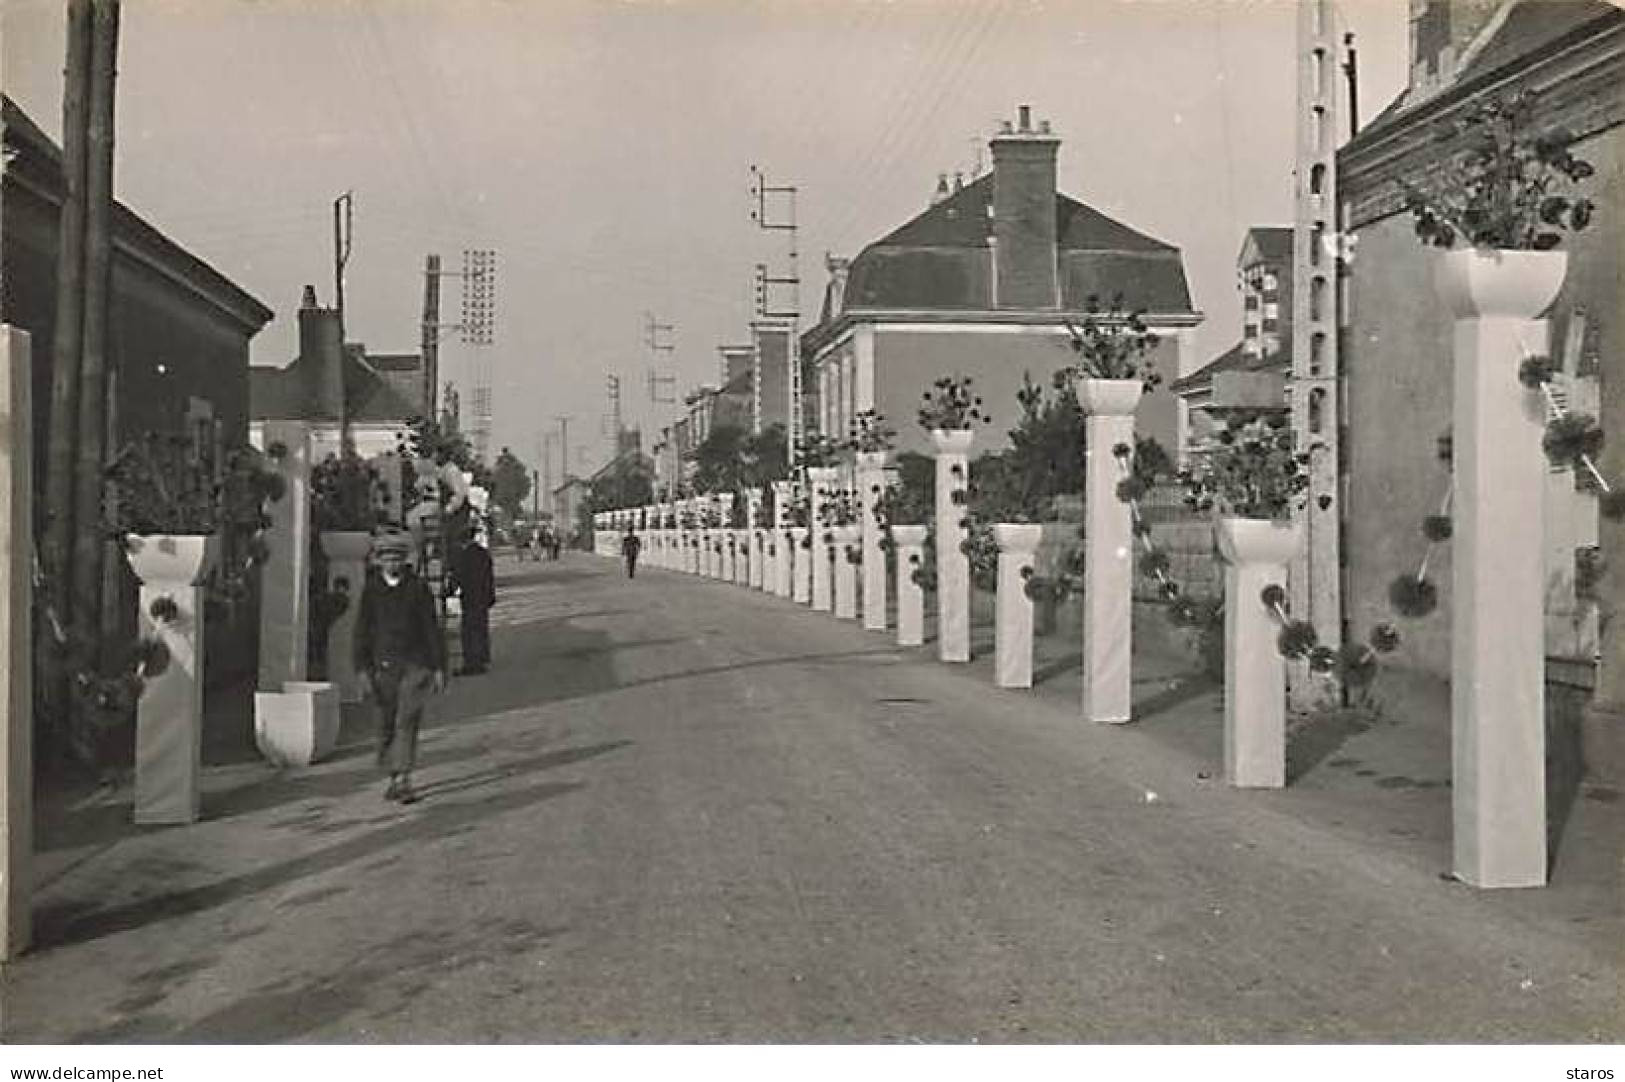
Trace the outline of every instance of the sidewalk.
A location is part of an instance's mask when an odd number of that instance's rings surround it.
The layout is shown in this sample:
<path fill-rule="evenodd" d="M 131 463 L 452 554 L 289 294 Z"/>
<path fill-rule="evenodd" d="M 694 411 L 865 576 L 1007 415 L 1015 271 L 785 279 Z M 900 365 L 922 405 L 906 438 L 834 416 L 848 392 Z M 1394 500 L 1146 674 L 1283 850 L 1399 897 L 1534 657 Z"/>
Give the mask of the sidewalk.
<path fill-rule="evenodd" d="M 1381 709 L 1375 716 L 1348 709 L 1288 718 L 1287 788 L 1247 793 L 1262 807 L 1359 846 L 1407 879 L 1437 879 L 1464 896 L 1506 907 L 1532 923 L 1543 923 L 1591 944 L 1602 956 L 1617 957 L 1625 928 L 1621 912 L 1621 855 L 1625 853 L 1625 822 L 1617 789 L 1579 777 L 1576 754 L 1579 705 L 1553 697 L 1548 703 L 1548 830 L 1551 873 L 1545 889 L 1478 891 L 1452 878 L 1451 713 L 1448 682 L 1422 673 L 1390 667 L 1381 672 L 1373 689 Z M 1223 686 L 1206 673 L 1159 603 L 1134 603 L 1133 722 L 1117 728 L 1121 737 L 1181 768 L 1190 786 L 1223 786 Z M 1063 710 L 1081 710 L 1081 632 L 1078 607 L 1064 607 L 1053 634 L 1034 636 L 1034 688 L 1006 691 L 1015 710 L 1026 695 Z M 966 678 L 992 685 L 994 638 L 991 597 L 980 594 L 973 605 L 972 662 L 963 668 Z M 933 618 L 928 612 L 926 654 L 934 657 Z"/>

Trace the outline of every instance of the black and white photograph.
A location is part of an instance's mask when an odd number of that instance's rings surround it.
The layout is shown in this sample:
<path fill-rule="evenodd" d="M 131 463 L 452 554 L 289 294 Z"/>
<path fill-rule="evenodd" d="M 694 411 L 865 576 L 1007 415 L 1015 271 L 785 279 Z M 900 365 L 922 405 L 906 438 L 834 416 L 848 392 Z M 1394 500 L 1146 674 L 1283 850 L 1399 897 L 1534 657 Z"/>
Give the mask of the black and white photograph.
<path fill-rule="evenodd" d="M 1625 286 L 1625 8 L 1612 0 L 0 0 L 0 684 L 0 1057 L 10 1078 L 634 1077 L 1320 1076 L 1625 1078 L 1625 624 Z"/>

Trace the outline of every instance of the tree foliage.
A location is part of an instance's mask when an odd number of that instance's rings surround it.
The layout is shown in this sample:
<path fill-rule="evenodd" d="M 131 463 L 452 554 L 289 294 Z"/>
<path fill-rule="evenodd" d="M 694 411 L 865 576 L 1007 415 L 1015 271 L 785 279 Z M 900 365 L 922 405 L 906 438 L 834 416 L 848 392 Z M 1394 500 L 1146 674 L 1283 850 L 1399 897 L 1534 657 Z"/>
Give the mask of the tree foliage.
<path fill-rule="evenodd" d="M 531 470 L 507 447 L 503 447 L 492 471 L 490 491 L 492 503 L 506 512 L 511 519 L 518 519 L 523 513 L 526 498 L 530 495 L 532 485 Z"/>

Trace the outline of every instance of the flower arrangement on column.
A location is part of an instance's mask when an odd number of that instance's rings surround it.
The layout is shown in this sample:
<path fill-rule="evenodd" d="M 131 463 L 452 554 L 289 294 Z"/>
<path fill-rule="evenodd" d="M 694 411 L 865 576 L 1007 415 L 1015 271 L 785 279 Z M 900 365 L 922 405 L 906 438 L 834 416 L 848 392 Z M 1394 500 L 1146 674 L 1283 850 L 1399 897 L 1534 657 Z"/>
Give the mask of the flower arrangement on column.
<path fill-rule="evenodd" d="M 206 592 L 214 592 L 225 611 L 246 587 L 242 577 L 268 554 L 261 534 L 267 523 L 265 505 L 283 496 L 281 477 L 263 467 L 261 456 L 251 448 L 235 449 L 218 463 L 209 449 L 184 436 L 150 435 L 125 447 L 105 471 L 109 484 L 104 514 L 109 530 L 120 538 L 140 587 L 142 635 L 118 676 L 92 678 L 81 668 L 74 676 L 74 686 L 89 697 L 99 717 L 110 720 L 134 706 L 137 712 L 135 820 L 147 823 L 181 823 L 195 820 L 199 810 Z M 47 616 L 59 636 L 60 625 L 48 607 Z"/>
<path fill-rule="evenodd" d="M 967 495 L 969 454 L 974 438 L 974 424 L 992 421 L 982 408 L 982 399 L 974 393 L 972 377 L 940 377 L 925 394 L 917 415 L 918 423 L 929 432 L 936 451 L 935 530 L 939 660 L 951 662 L 969 662 L 970 596 L 969 558 L 965 548 L 968 537 L 964 511 Z"/>
<path fill-rule="evenodd" d="M 1454 319 L 1453 419 L 1450 444 L 1452 483 L 1439 510 L 1422 524 L 1429 551 L 1453 536 L 1463 540 L 1452 566 L 1452 724 L 1455 875 L 1480 887 L 1535 886 L 1546 882 L 1544 623 L 1544 537 L 1542 508 L 1548 461 L 1572 465 L 1580 482 L 1598 492 L 1600 513 L 1614 520 L 1625 514 L 1625 493 L 1596 468 L 1604 432 L 1594 419 L 1567 413 L 1552 394 L 1545 314 L 1561 291 L 1569 265 L 1564 240 L 1589 226 L 1594 205 L 1578 191 L 1596 169 L 1573 153 L 1574 133 L 1540 123 L 1540 95 L 1526 91 L 1480 101 L 1437 135 L 1454 157 L 1405 192 L 1419 241 L 1436 249 L 1435 286 Z M 1416 576 L 1403 575 L 1390 586 L 1390 600 L 1401 615 L 1424 615 L 1438 604 L 1425 557 Z"/>
<path fill-rule="evenodd" d="M 876 503 L 887 486 L 887 471 L 893 468 L 896 456 L 893 447 L 896 435 L 879 412 L 871 409 L 858 412 L 854 419 L 847 445 L 853 457 L 856 494 L 858 498 L 862 576 L 862 615 L 865 628 L 871 630 L 885 630 L 888 622 L 888 564 L 881 546 L 883 535 L 873 513 Z"/>
<path fill-rule="evenodd" d="M 355 612 L 351 602 L 359 600 L 373 530 L 379 525 L 387 490 L 375 467 L 346 445 L 339 455 L 329 455 L 313 468 L 310 481 L 313 522 L 311 572 L 311 654 L 324 677 L 338 686 L 342 701 L 359 702 L 361 689 L 351 661 Z"/>
<path fill-rule="evenodd" d="M 1141 312 L 1124 310 L 1121 296 L 1114 297 L 1109 309 L 1103 309 L 1097 296 L 1089 296 L 1082 324 L 1069 324 L 1076 361 L 1061 372 L 1072 385 L 1084 418 L 1084 478 L 1083 711 L 1087 720 L 1114 723 L 1129 721 L 1131 710 L 1132 526 L 1129 511 L 1113 496 L 1121 478 L 1112 449 L 1119 444 L 1133 444 L 1135 410 L 1143 393 L 1161 382 L 1149 356 L 1157 340 L 1142 321 Z"/>

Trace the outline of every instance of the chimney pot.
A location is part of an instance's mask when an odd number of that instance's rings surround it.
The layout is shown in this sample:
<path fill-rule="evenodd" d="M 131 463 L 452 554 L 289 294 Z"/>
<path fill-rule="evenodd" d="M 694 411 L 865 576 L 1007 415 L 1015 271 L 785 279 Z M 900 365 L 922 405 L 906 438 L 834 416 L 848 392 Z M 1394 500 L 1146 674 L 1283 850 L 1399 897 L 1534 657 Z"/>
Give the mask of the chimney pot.
<path fill-rule="evenodd" d="M 1046 135 L 1051 134 L 1051 122 L 1048 120 L 1041 120 L 1039 124 L 1039 132 Z"/>
<path fill-rule="evenodd" d="M 317 299 L 314 285 L 306 284 L 303 288 L 301 307 L 308 309 L 317 307 Z"/>
<path fill-rule="evenodd" d="M 1007 120 L 1000 122 L 1000 130 L 1001 134 L 1009 134 L 1013 133 L 1013 126 L 1011 122 Z"/>
<path fill-rule="evenodd" d="M 1019 131 L 1028 133 L 1031 129 L 1030 123 L 1031 117 L 1030 105 L 1021 105 L 1018 110 L 1019 120 Z"/>
<path fill-rule="evenodd" d="M 957 193 L 962 190 L 964 186 L 963 173 L 957 170 L 954 175 L 953 191 Z"/>

